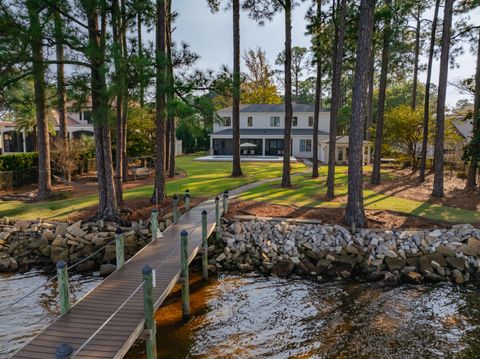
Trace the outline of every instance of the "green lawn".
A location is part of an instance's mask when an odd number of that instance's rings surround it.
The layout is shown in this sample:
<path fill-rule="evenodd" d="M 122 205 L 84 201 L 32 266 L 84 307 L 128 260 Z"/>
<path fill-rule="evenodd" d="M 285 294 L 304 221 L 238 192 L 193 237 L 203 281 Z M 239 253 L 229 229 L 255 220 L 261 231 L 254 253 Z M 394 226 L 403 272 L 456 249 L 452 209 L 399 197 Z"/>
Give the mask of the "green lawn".
<path fill-rule="evenodd" d="M 321 199 L 326 194 L 326 175 L 327 167 L 323 165 L 320 169 L 320 177 L 316 179 L 311 178 L 308 174 L 292 177 L 293 188 L 289 189 L 280 188 L 277 182 L 267 183 L 254 188 L 244 193 L 240 198 L 244 200 L 249 200 L 290 205 L 323 208 L 341 208 L 346 207 L 344 203 L 333 201 L 325 201 Z M 411 214 L 437 221 L 442 221 L 456 223 L 480 223 L 480 213 L 473 211 L 455 208 L 402 198 L 389 196 L 377 193 L 371 190 L 366 189 L 364 192 L 364 202 L 367 209 L 386 210 L 396 211 L 402 213 Z M 336 196 L 343 196 L 347 195 L 347 168 L 339 165 L 336 169 Z M 385 173 L 384 177 L 389 176 L 389 173 Z"/>
<path fill-rule="evenodd" d="M 183 178 L 172 180 L 167 183 L 167 194 L 182 193 L 188 188 L 193 196 L 212 196 L 248 183 L 265 179 L 281 177 L 282 163 L 241 163 L 245 176 L 241 178 L 230 178 L 231 164 L 226 162 L 197 162 L 193 161 L 194 156 L 183 156 L 178 158 L 177 163 L 178 167 L 185 171 L 187 176 Z M 291 205 L 324 208 L 342 208 L 345 204 L 338 201 L 323 201 L 326 190 L 325 183 L 327 166 L 320 166 L 320 178 L 312 179 L 308 173 L 292 177 L 293 188 L 289 189 L 280 188 L 278 181 L 267 183 L 252 189 L 242 195 L 240 199 Z M 439 221 L 480 223 L 480 214 L 474 211 L 464 210 L 407 199 L 383 195 L 367 189 L 364 193 L 366 209 L 391 210 Z M 48 219 L 55 218 L 59 219 L 67 217 L 76 211 L 96 205 L 97 201 L 97 195 L 87 195 L 80 198 L 75 198 L 46 202 L 40 202 L 31 204 L 18 201 L 12 201 L 0 202 L 0 216 L 29 219 L 43 218 Z M 347 167 L 339 166 L 336 173 L 336 196 L 343 196 L 347 194 Z M 125 199 L 149 198 L 152 194 L 153 185 L 134 188 L 124 191 Z M 297 174 L 308 170 L 303 164 L 292 164 L 292 172 Z M 385 177 L 391 175 L 386 171 Z"/>
<path fill-rule="evenodd" d="M 256 163 L 246 162 L 241 164 L 245 176 L 240 178 L 230 178 L 231 164 L 226 162 L 197 162 L 192 160 L 198 156 L 182 156 L 177 158 L 177 166 L 187 173 L 186 177 L 167 182 L 167 194 L 182 193 L 188 188 L 192 196 L 212 196 L 237 187 L 241 185 L 264 179 L 281 177 L 282 163 Z M 54 218 L 59 219 L 67 217 L 76 211 L 96 205 L 98 201 L 98 195 L 85 195 L 84 197 L 33 203 L 26 203 L 19 201 L 0 201 L 0 216 L 6 216 L 23 219 L 35 219 L 39 218 L 50 219 Z M 124 191 L 124 199 L 150 198 L 153 191 L 153 185 L 149 185 L 130 189 Z M 307 170 L 303 164 L 292 164 L 292 172 L 297 173 Z"/>

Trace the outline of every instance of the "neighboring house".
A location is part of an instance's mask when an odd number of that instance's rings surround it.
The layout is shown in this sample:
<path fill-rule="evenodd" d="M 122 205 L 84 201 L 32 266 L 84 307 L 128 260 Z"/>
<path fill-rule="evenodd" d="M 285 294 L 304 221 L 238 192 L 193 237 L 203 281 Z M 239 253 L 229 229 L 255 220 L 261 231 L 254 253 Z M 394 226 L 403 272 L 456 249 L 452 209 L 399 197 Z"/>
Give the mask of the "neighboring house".
<path fill-rule="evenodd" d="M 240 132 L 241 156 L 284 156 L 284 124 L 285 110 L 283 104 L 251 104 L 240 106 Z M 328 145 L 330 118 L 330 112 L 321 110 L 319 118 L 319 144 L 317 149 L 313 149 L 313 126 L 314 106 L 305 104 L 293 104 L 293 118 L 291 152 L 293 157 L 309 159 L 313 157 L 313 150 L 318 151 L 318 157 L 321 162 L 328 163 Z M 210 155 L 233 155 L 232 122 L 232 107 L 227 107 L 216 112 L 222 121 L 213 125 L 213 131 L 210 137 Z M 348 163 L 348 136 L 339 136 L 336 148 L 337 163 Z M 371 156 L 371 143 L 364 140 L 363 149 L 363 164 L 369 164 Z"/>
<path fill-rule="evenodd" d="M 464 117 L 466 116 L 458 116 L 452 120 L 452 124 L 459 137 L 458 141 L 453 142 L 451 141 L 446 141 L 444 145 L 444 157 L 445 161 L 450 162 L 460 162 L 463 155 L 465 145 L 471 141 L 473 134 L 473 125 L 471 120 Z M 427 148 L 427 159 L 433 159 L 434 155 L 434 144 L 429 144 Z M 418 149 L 418 156 L 421 157 L 421 148 L 422 146 L 420 142 L 417 147 Z"/>
<path fill-rule="evenodd" d="M 14 121 L 0 119 L 0 146 L 2 153 L 31 152 L 35 150 L 34 139 L 33 135 L 18 130 Z M 94 130 L 91 121 L 91 111 L 88 107 L 81 110 L 77 110 L 67 113 L 67 129 L 69 138 L 80 138 L 83 136 L 93 136 Z M 48 119 L 53 126 L 56 133 L 58 134 L 59 130 L 59 115 L 57 110 L 50 110 L 47 115 Z"/>

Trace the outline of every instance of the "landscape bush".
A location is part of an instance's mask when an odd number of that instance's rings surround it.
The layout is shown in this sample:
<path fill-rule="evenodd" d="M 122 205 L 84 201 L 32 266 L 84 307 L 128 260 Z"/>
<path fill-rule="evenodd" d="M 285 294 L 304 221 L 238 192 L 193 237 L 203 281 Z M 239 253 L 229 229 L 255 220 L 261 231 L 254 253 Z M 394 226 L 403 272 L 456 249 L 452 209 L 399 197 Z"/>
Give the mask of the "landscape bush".
<path fill-rule="evenodd" d="M 37 166 L 38 162 L 38 153 L 34 152 L 30 152 L 28 153 L 20 153 L 0 155 L 0 171 L 7 171 L 22 170 L 31 168 Z"/>

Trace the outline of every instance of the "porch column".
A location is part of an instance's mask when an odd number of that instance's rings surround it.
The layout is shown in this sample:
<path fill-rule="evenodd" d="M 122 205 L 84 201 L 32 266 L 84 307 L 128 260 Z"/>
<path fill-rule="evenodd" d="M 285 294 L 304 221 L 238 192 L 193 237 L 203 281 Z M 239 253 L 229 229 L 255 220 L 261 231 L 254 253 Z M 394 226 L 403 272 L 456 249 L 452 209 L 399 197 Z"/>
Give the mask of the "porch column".
<path fill-rule="evenodd" d="M 211 135 L 210 138 L 210 143 L 209 154 L 212 155 L 213 155 L 213 139 Z"/>
<path fill-rule="evenodd" d="M 26 147 L 26 139 L 25 132 L 23 131 L 21 132 L 22 136 L 23 152 L 25 153 L 27 152 Z"/>
<path fill-rule="evenodd" d="M 265 149 L 266 143 L 265 138 L 262 138 L 262 156 L 265 156 Z"/>

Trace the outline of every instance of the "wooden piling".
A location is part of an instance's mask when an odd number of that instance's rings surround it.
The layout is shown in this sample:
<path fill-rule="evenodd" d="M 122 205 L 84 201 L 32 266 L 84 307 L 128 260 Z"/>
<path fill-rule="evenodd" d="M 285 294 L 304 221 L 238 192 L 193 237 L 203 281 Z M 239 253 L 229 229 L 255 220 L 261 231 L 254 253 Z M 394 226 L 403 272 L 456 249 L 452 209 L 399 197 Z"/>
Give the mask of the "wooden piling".
<path fill-rule="evenodd" d="M 175 194 L 173 197 L 173 222 L 176 223 L 178 222 L 179 215 L 178 204 L 178 196 Z"/>
<path fill-rule="evenodd" d="M 216 229 L 216 240 L 219 241 L 221 237 L 221 222 L 219 201 L 219 197 L 217 196 L 215 199 L 215 210 L 216 226 L 215 231 Z"/>
<path fill-rule="evenodd" d="M 122 230 L 119 226 L 117 229 L 115 233 L 116 253 L 116 266 L 117 270 L 124 266 L 125 261 L 124 240 L 124 235 Z"/>
<path fill-rule="evenodd" d="M 228 213 L 229 205 L 229 195 L 227 190 L 226 190 L 223 195 L 223 215 L 226 215 Z"/>
<path fill-rule="evenodd" d="M 61 314 L 65 314 L 70 309 L 69 290 L 68 271 L 66 261 L 61 260 L 56 264 L 57 271 L 58 287 L 60 306 Z"/>
<path fill-rule="evenodd" d="M 202 276 L 204 280 L 208 280 L 208 248 L 207 227 L 207 211 L 203 209 L 202 216 L 202 246 L 203 250 L 202 255 Z"/>
<path fill-rule="evenodd" d="M 147 359 L 157 359 L 156 340 L 156 327 L 154 313 L 153 283 L 152 267 L 146 265 L 143 269 L 143 276 L 144 284 L 143 282 L 144 296 L 144 305 L 145 327 L 146 332 L 148 333 L 146 337 L 146 355 Z"/>
<path fill-rule="evenodd" d="M 73 347 L 70 345 L 65 343 L 61 343 L 57 348 L 56 350 L 55 357 L 57 359 L 69 359 L 73 357 Z"/>
<path fill-rule="evenodd" d="M 187 188 L 184 195 L 185 210 L 188 212 L 190 209 L 190 200 L 191 200 L 189 191 Z"/>
<path fill-rule="evenodd" d="M 188 319 L 190 315 L 190 310 L 189 287 L 189 280 L 188 257 L 188 233 L 185 229 L 181 233 L 181 261 L 182 275 L 181 273 L 182 279 L 182 311 L 184 319 Z"/>
<path fill-rule="evenodd" d="M 155 207 L 152 211 L 151 216 L 151 241 L 153 241 L 157 238 L 158 230 L 158 211 Z"/>

